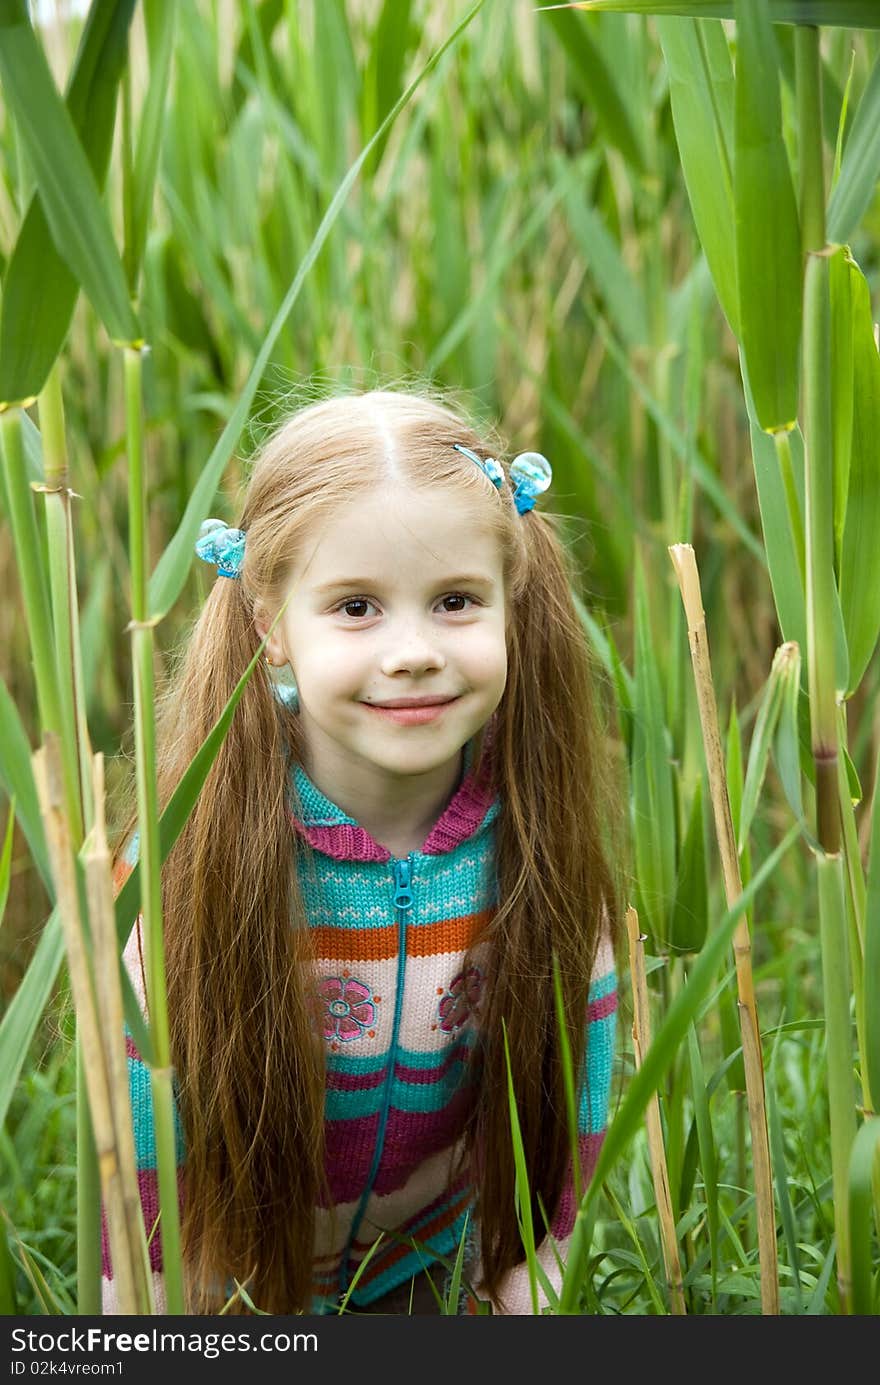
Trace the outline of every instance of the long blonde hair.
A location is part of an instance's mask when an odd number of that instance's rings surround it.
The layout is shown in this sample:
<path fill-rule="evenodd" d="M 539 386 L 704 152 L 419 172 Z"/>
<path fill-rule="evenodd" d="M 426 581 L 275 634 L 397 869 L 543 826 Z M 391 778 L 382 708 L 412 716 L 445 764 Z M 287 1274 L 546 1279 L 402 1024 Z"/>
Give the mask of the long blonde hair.
<path fill-rule="evenodd" d="M 499 908 L 474 946 L 488 942 L 489 968 L 480 1028 L 480 1084 L 464 1144 L 476 1180 L 484 1285 L 494 1295 L 505 1273 L 524 1256 L 517 1224 L 502 1019 L 506 1027 L 536 1227 L 543 1227 L 538 1197 L 552 1218 L 570 1157 L 551 959 L 557 953 L 563 984 L 566 1032 L 577 1072 L 584 1061 L 587 993 L 603 914 L 619 920 L 623 890 L 623 796 L 614 773 L 592 660 L 569 589 L 573 574 L 554 519 L 540 511 L 517 515 L 508 483 L 499 490 L 452 444 L 499 455 L 457 411 L 423 394 L 380 390 L 334 397 L 301 409 L 272 435 L 255 460 L 238 524 L 248 533 L 241 579 L 216 579 L 159 709 L 159 803 L 163 807 L 260 644 L 255 618 L 279 610 L 292 562 L 315 523 L 355 496 L 396 478 L 419 488 L 471 496 L 480 524 L 493 526 L 503 553 L 508 616 L 508 676 L 492 739 L 492 774 L 502 807 L 496 826 Z M 218 1285 L 248 1278 L 256 1305 L 269 1312 L 310 1311 L 315 1206 L 329 1199 L 324 1167 L 324 1054 L 313 1019 L 312 954 L 287 805 L 290 773 L 304 751 L 297 717 L 277 702 L 262 664 L 251 678 L 193 812 L 162 871 L 171 1042 L 186 1149 L 183 1237 L 191 1306 L 197 1313 L 216 1310 Z M 133 827 L 133 815 L 119 833 L 120 850 Z"/>

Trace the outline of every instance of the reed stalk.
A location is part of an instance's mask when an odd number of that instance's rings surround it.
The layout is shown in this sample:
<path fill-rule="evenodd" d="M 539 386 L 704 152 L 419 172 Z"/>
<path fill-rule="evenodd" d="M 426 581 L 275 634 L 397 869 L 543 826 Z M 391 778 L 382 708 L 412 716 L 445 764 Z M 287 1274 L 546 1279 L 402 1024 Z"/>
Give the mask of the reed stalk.
<path fill-rule="evenodd" d="M 762 1312 L 771 1316 L 779 1313 L 778 1257 L 763 1066 L 751 955 L 751 941 L 745 913 L 738 920 L 733 940 L 754 1173 Z M 713 690 L 709 652 L 699 580 L 693 549 L 690 544 L 676 544 L 668 548 L 679 584 L 686 615 L 698 706 L 726 900 L 729 909 L 742 894 L 742 882 L 727 790 L 724 763 Z"/>
<path fill-rule="evenodd" d="M 833 1201 L 837 1246 L 837 1279 L 842 1311 L 851 1312 L 852 1304 L 848 1186 L 849 1157 L 856 1130 L 853 1087 L 847 923 L 844 885 L 838 776 L 838 717 L 834 679 L 834 644 L 833 433 L 828 383 L 831 377 L 829 251 L 825 243 L 825 199 L 822 161 L 821 82 L 818 29 L 798 26 L 795 33 L 796 76 L 801 182 L 801 222 L 805 261 L 802 375 L 805 459 L 807 586 L 807 659 L 812 752 L 815 764 L 817 867 L 831 1136 Z"/>
<path fill-rule="evenodd" d="M 114 1246 L 113 1265 L 121 1312 L 142 1314 L 155 1312 L 144 1227 L 137 1178 L 127 1059 L 125 1050 L 123 1005 L 112 878 L 112 860 L 105 829 L 103 756 L 97 753 L 92 760 L 93 798 L 95 805 L 95 823 L 84 853 L 84 862 L 92 938 L 96 995 L 100 1017 L 111 1114 L 120 1183 L 123 1224 L 121 1228 L 112 1227 L 112 1218 L 120 1213 L 118 1204 L 107 1208 L 108 1229 Z"/>
<path fill-rule="evenodd" d="M 160 848 L 157 800 L 153 657 L 153 624 L 147 613 L 147 493 L 143 445 L 142 354 L 136 347 L 124 348 L 126 427 L 129 468 L 129 523 L 131 570 L 131 622 L 135 744 L 142 915 L 146 944 L 146 995 L 156 1062 L 150 1069 L 156 1143 L 163 1261 L 168 1314 L 184 1314 L 176 1156 L 173 1114 L 172 1078 L 163 941 Z"/>
<path fill-rule="evenodd" d="M 135 1297 L 126 1229 L 124 1195 L 117 1150 L 105 1057 L 102 1047 L 94 981 L 90 969 L 86 937 L 80 913 L 75 851 L 64 804 L 63 769 L 59 738 L 53 733 L 46 733 L 43 746 L 32 755 L 32 764 L 57 893 L 82 1052 L 84 1074 L 88 1092 L 88 1108 L 92 1116 L 101 1187 L 108 1211 L 108 1230 L 115 1271 L 118 1265 L 120 1299 L 126 1306 L 124 1311 L 135 1311 Z"/>
<path fill-rule="evenodd" d="M 59 361 L 54 362 L 39 398 L 39 415 L 46 483 L 33 485 L 34 491 L 44 494 L 54 643 L 58 672 L 57 684 L 62 732 L 61 744 L 66 783 L 72 786 L 67 807 L 74 846 L 79 847 L 92 814 L 91 791 L 87 769 L 90 751 L 85 716 L 79 636 L 71 500 L 75 493 L 69 487 L 68 460 Z M 89 1315 L 100 1311 L 100 1177 L 88 1101 L 80 1034 L 77 1028 L 76 1104 L 77 1116 L 77 1275 L 79 1312 Z"/>
<path fill-rule="evenodd" d="M 686 1311 L 683 1289 L 681 1266 L 673 1213 L 668 1170 L 664 1146 L 658 1093 L 655 1089 L 649 1099 L 645 1114 L 650 1158 L 670 1306 L 673 1315 L 684 1315 Z M 632 1033 L 636 1069 L 640 1068 L 651 1041 L 650 1015 L 644 953 L 645 935 L 640 932 L 636 910 L 629 906 L 626 912 L 626 919 L 634 1011 Z"/>

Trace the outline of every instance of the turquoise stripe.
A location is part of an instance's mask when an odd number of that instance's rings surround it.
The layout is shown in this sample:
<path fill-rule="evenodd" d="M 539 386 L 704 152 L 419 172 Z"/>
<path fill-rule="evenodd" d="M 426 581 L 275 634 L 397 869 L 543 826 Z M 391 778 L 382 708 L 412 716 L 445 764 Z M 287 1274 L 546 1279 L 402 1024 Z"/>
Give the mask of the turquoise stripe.
<path fill-rule="evenodd" d="M 589 990 L 589 1001 L 593 1002 L 604 998 L 615 990 L 617 986 L 617 977 L 616 972 L 612 967 L 612 970 L 591 983 Z"/>
<path fill-rule="evenodd" d="M 154 1169 L 158 1166 L 153 1123 L 153 1106 L 149 1070 L 141 1061 L 128 1057 L 130 1099 L 132 1110 L 137 1169 Z M 177 1166 L 183 1165 L 185 1154 L 184 1139 L 176 1098 L 173 1102 L 173 1112 L 175 1136 L 175 1155 Z"/>
<path fill-rule="evenodd" d="M 465 1061 L 460 1060 L 453 1063 L 440 1080 L 428 1083 L 411 1083 L 395 1079 L 391 1087 L 390 1108 L 407 1113 L 430 1113 L 446 1108 L 461 1084 Z M 382 1106 L 385 1086 L 381 1084 L 374 1089 L 363 1091 L 349 1091 L 327 1090 L 325 1104 L 325 1117 L 329 1120 L 343 1120 L 367 1117 L 376 1114 Z"/>
<path fill-rule="evenodd" d="M 588 1030 L 587 1079 L 580 1096 L 578 1115 L 579 1133 L 598 1133 L 607 1126 L 616 1024 L 616 1012 L 602 1019 L 591 1023 Z"/>
<path fill-rule="evenodd" d="M 327 1054 L 328 1071 L 357 1076 L 372 1074 L 385 1068 L 389 1056 L 387 1052 L 377 1057 L 342 1054 Z M 411 1050 L 399 1046 L 396 1052 L 396 1060 L 398 1065 L 424 1070 L 429 1070 L 441 1066 L 449 1057 L 455 1046 L 455 1044 L 438 1051 Z M 455 1043 L 463 1050 L 469 1051 L 474 1041 L 469 1031 L 465 1031 Z"/>

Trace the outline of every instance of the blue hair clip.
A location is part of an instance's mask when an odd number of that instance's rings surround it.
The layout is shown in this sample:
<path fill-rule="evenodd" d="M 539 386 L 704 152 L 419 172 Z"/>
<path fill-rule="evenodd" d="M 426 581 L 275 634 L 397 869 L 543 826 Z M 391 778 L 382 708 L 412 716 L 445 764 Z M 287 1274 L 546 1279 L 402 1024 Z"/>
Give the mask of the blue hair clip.
<path fill-rule="evenodd" d="M 204 561 L 216 565 L 218 575 L 233 579 L 239 577 L 244 557 L 246 535 L 244 530 L 229 527 L 224 521 L 216 518 L 207 518 L 201 525 L 198 539 L 195 545 L 195 553 Z"/>
<path fill-rule="evenodd" d="M 462 445 L 453 444 L 454 448 L 474 462 L 490 479 L 496 488 L 500 489 L 504 480 L 503 471 L 498 462 L 492 457 L 480 458 L 470 449 Z"/>
<path fill-rule="evenodd" d="M 525 452 L 517 456 L 511 464 L 509 469 L 511 480 L 515 485 L 513 500 L 518 513 L 523 514 L 533 509 L 537 496 L 547 490 L 552 481 L 552 469 L 546 457 L 536 452 Z"/>

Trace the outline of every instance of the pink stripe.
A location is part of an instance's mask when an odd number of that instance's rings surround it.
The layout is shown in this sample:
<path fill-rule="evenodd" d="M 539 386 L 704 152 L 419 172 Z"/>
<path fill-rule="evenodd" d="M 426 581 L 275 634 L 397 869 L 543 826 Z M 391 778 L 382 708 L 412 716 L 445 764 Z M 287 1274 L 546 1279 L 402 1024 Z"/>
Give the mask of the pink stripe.
<path fill-rule="evenodd" d="M 363 861 L 386 862 L 392 858 L 390 852 L 376 842 L 365 829 L 357 825 L 345 823 L 320 826 L 308 826 L 301 823 L 292 813 L 288 814 L 296 831 L 307 840 L 314 848 L 335 859 Z"/>
<path fill-rule="evenodd" d="M 551 1222 L 551 1234 L 558 1239 L 569 1236 L 573 1230 L 577 1208 L 575 1201 L 571 1165 L 569 1158 L 565 1184 L 556 1212 Z M 582 1190 L 585 1191 L 593 1172 L 605 1135 L 603 1131 L 579 1136 L 579 1153 L 582 1172 Z"/>
<path fill-rule="evenodd" d="M 386 1080 L 387 1068 L 381 1068 L 374 1072 L 360 1074 L 335 1071 L 328 1068 L 327 1075 L 327 1088 L 331 1090 L 348 1091 L 364 1091 L 372 1089 L 380 1085 Z"/>
<path fill-rule="evenodd" d="M 130 1036 L 126 1035 L 126 1053 L 127 1057 L 139 1062 L 143 1062 L 140 1054 L 136 1046 Z"/>
<path fill-rule="evenodd" d="M 360 1196 L 367 1182 L 372 1162 L 379 1125 L 379 1113 L 370 1116 L 351 1119 L 325 1121 L 326 1163 L 331 1205 L 354 1201 Z"/>
<path fill-rule="evenodd" d="M 373 1192 L 386 1195 L 404 1185 L 418 1166 L 426 1159 L 454 1143 L 462 1135 L 473 1096 L 472 1090 L 462 1088 L 442 1111 L 424 1113 L 403 1112 L 392 1108 L 387 1117 L 381 1162 L 373 1184 Z M 370 1116 L 327 1121 L 325 1125 L 326 1161 L 330 1191 L 334 1204 L 355 1201 L 367 1185 L 379 1129 L 379 1113 Z"/>
<path fill-rule="evenodd" d="M 426 1113 L 403 1112 L 392 1108 L 388 1115 L 382 1158 L 374 1183 L 374 1191 L 379 1194 L 387 1194 L 402 1186 L 423 1161 L 456 1142 L 462 1135 L 473 1098 L 473 1089 L 460 1089 L 443 1110 Z"/>
<path fill-rule="evenodd" d="M 617 1006 L 617 991 L 615 990 L 588 1005 L 588 1022 L 590 1023 L 601 1020 L 615 1013 Z"/>
<path fill-rule="evenodd" d="M 149 1259 L 151 1271 L 162 1272 L 161 1236 L 158 1226 L 150 1239 L 159 1211 L 158 1180 L 156 1169 L 138 1170 L 137 1176 L 138 1186 L 147 1238 L 149 1239 Z M 102 1276 L 110 1281 L 113 1277 L 105 1212 L 102 1205 L 101 1221 Z M 182 1169 L 178 1169 L 178 1196 L 181 1207 L 184 1191 L 184 1175 Z"/>

